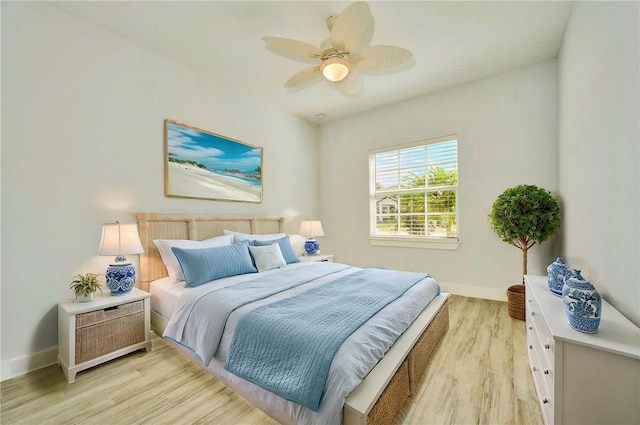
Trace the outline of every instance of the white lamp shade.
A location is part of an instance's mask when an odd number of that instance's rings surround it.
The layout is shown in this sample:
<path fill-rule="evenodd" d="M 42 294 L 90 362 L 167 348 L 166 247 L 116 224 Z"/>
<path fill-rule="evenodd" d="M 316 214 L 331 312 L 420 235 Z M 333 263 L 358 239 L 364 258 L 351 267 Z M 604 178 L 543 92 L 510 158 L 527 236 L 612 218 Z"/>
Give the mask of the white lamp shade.
<path fill-rule="evenodd" d="M 121 224 L 117 222 L 115 223 L 107 223 L 103 225 L 102 236 L 98 252 L 101 255 L 107 255 L 118 256 L 130 254 L 139 254 L 144 252 L 143 248 L 141 244 L 138 232 L 137 224 L 133 223 L 127 224 Z"/>
<path fill-rule="evenodd" d="M 324 233 L 322 227 L 321 221 L 302 221 L 300 226 L 299 233 L 300 235 L 305 236 L 312 238 L 319 236 L 324 236 Z"/>

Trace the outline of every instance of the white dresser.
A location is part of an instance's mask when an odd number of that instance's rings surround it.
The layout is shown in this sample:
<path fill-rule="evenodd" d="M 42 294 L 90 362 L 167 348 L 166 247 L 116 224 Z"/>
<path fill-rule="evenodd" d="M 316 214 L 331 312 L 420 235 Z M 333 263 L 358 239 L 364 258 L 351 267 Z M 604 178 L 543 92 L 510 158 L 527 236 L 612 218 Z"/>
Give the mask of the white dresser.
<path fill-rule="evenodd" d="M 603 299 L 602 314 L 598 334 L 587 334 L 579 332 L 569 326 L 562 299 L 552 294 L 548 289 L 546 276 L 528 276 L 526 280 L 526 325 L 529 362 L 544 418 L 546 424 L 578 424 L 583 425 L 640 424 L 640 330 Z"/>

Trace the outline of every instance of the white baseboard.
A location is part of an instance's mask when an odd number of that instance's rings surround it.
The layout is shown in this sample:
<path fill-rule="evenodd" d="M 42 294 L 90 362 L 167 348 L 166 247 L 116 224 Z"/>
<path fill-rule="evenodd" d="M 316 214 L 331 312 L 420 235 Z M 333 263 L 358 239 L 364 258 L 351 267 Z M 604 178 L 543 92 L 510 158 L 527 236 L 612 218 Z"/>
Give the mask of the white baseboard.
<path fill-rule="evenodd" d="M 462 284 L 455 284 L 439 282 L 442 292 L 446 292 L 457 295 L 468 297 L 486 299 L 500 301 L 507 301 L 506 290 L 508 288 L 500 289 Z"/>
<path fill-rule="evenodd" d="M 3 381 L 17 377 L 27 373 L 57 363 L 58 346 L 56 345 L 38 352 L 21 356 L 8 360 L 3 360 L 1 363 L 0 374 L 0 381 Z"/>
<path fill-rule="evenodd" d="M 11 378 L 12 376 L 9 361 L 1 361 L 0 364 L 0 381 L 3 381 Z"/>

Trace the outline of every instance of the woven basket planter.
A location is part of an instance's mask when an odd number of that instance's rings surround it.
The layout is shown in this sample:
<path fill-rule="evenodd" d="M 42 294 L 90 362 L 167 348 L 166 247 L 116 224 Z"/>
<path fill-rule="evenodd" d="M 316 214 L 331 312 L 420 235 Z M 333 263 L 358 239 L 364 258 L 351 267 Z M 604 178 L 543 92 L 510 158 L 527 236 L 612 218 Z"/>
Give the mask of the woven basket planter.
<path fill-rule="evenodd" d="M 520 320 L 525 320 L 525 284 L 519 284 L 511 286 L 507 289 L 508 311 L 509 315 L 513 318 Z"/>

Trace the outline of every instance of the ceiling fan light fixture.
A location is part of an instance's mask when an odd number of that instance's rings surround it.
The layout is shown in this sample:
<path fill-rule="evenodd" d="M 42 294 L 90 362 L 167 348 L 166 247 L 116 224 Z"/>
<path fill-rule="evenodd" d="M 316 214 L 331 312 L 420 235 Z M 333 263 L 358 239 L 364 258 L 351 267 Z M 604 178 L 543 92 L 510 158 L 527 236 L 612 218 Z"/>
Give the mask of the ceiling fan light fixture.
<path fill-rule="evenodd" d="M 337 82 L 342 80 L 347 77 L 347 76 L 351 70 L 351 64 L 346 60 L 343 57 L 337 56 L 324 60 L 320 67 L 320 70 L 324 77 L 330 81 Z"/>
<path fill-rule="evenodd" d="M 312 60 L 316 65 L 296 73 L 284 84 L 285 88 L 303 87 L 308 82 L 323 77 L 328 81 L 336 83 L 334 87 L 344 95 L 353 97 L 362 92 L 362 81 L 357 71 L 367 69 L 391 68 L 409 61 L 413 56 L 412 52 L 403 48 L 386 45 L 369 46 L 374 28 L 374 20 L 366 1 L 357 0 L 349 5 L 338 15 L 331 16 L 326 20 L 330 36 L 322 42 L 320 47 L 296 40 L 279 37 L 263 37 L 269 50 L 291 59 L 295 59 L 305 62 Z"/>

